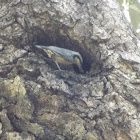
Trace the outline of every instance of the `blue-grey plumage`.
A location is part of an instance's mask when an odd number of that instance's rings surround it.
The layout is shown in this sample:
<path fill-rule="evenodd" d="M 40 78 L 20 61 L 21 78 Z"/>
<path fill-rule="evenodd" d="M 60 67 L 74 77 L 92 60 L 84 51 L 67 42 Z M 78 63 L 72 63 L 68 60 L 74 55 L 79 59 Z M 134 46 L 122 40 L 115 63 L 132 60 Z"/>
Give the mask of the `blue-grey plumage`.
<path fill-rule="evenodd" d="M 82 57 L 79 52 L 77 52 L 67 49 L 61 48 L 54 46 L 49 46 L 35 45 L 37 48 L 42 49 L 47 53 L 48 57 L 54 60 L 58 68 L 60 69 L 60 68 L 58 64 L 58 63 L 67 64 L 76 64 L 79 68 L 81 71 L 82 69 L 83 60 Z"/>

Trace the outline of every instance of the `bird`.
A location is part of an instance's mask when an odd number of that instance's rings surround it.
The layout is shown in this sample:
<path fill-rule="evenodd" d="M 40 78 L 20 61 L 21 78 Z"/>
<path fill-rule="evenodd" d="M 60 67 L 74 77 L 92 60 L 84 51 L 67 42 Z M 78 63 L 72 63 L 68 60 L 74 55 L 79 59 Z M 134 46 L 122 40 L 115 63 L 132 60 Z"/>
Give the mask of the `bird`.
<path fill-rule="evenodd" d="M 48 56 L 50 58 L 54 61 L 59 70 L 61 70 L 60 65 L 59 67 L 59 63 L 62 64 L 66 65 L 70 65 L 74 64 L 77 65 L 81 73 L 82 72 L 83 72 L 82 66 L 83 64 L 83 60 L 81 54 L 78 52 L 63 48 L 62 48 L 55 46 L 47 46 L 39 45 L 35 45 L 36 48 L 43 49 Z"/>

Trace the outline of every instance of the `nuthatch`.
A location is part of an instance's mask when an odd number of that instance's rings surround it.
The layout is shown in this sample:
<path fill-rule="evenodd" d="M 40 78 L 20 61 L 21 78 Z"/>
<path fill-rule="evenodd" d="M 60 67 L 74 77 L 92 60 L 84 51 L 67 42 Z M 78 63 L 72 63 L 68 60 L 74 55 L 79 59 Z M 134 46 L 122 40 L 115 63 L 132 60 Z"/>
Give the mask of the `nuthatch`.
<path fill-rule="evenodd" d="M 61 48 L 54 46 L 49 46 L 35 45 L 37 48 L 42 49 L 47 53 L 48 57 L 52 59 L 56 64 L 59 70 L 61 70 L 59 65 L 58 63 L 64 64 L 67 65 L 76 64 L 81 72 L 83 72 L 82 66 L 83 62 L 82 56 L 81 56 L 79 52 L 77 52 L 67 49 Z"/>

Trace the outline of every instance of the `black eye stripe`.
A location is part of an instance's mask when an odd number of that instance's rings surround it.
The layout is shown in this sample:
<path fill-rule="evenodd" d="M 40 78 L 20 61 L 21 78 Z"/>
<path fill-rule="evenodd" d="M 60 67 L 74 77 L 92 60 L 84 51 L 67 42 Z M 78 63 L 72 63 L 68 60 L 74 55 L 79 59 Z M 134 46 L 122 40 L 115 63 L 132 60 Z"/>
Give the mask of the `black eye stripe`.
<path fill-rule="evenodd" d="M 77 55 L 74 55 L 74 58 L 76 58 L 76 57 L 80 59 L 81 58 Z"/>

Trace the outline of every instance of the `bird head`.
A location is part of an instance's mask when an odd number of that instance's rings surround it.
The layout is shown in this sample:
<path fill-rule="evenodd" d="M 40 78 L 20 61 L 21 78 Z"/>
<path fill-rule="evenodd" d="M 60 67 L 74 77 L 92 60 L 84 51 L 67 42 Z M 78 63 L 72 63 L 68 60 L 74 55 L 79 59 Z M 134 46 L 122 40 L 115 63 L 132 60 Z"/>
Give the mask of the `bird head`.
<path fill-rule="evenodd" d="M 83 71 L 82 67 L 83 63 L 82 57 L 78 55 L 74 55 L 73 60 L 74 60 L 74 64 L 76 64 L 81 72 Z"/>

